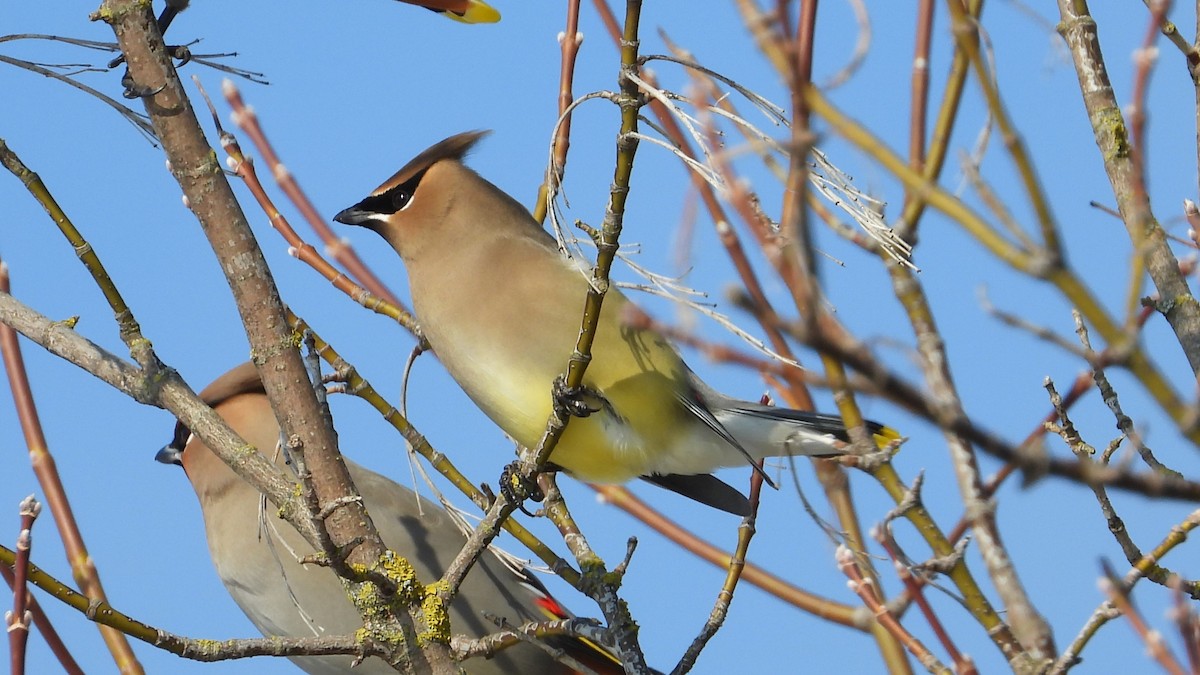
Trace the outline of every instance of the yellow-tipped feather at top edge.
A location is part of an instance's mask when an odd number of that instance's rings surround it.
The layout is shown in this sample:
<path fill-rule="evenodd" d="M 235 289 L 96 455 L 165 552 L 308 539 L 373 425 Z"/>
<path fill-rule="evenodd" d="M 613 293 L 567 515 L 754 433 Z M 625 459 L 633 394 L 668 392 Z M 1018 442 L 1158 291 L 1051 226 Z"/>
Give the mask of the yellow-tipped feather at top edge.
<path fill-rule="evenodd" d="M 499 11 L 480 0 L 469 0 L 466 10 L 462 14 L 452 11 L 447 11 L 443 13 L 446 17 L 456 21 L 469 24 L 492 23 L 500 22 L 501 17 Z"/>

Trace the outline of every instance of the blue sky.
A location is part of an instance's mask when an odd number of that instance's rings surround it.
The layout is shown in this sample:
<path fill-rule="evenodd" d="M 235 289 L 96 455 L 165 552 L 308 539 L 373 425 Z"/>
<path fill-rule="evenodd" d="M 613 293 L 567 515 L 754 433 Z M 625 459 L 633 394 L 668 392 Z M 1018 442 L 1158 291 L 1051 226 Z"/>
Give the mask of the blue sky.
<path fill-rule="evenodd" d="M 528 205 L 537 193 L 555 114 L 560 54 L 555 38 L 566 22 L 559 3 L 496 3 L 505 20 L 492 26 L 464 26 L 407 5 L 381 0 L 277 3 L 202 1 L 179 18 L 171 39 L 205 38 L 193 51 L 238 51 L 234 65 L 266 73 L 270 87 L 238 82 L 289 167 L 326 217 L 353 203 L 427 145 L 462 130 L 494 129 L 469 160 L 480 173 Z M 4 65 L 0 70 L 0 135 L 41 176 L 96 249 L 163 359 L 199 388 L 249 355 L 224 278 L 157 150 L 101 103 L 55 82 Z M 253 637 L 257 633 L 226 595 L 208 561 L 197 504 L 181 472 L 151 460 L 173 429 L 170 414 L 133 402 L 25 341 L 24 351 L 44 425 L 87 541 L 114 606 L 148 623 L 195 638 Z M 1049 409 L 1041 381 L 1048 375 L 1065 387 L 1081 368 L 1077 360 L 987 316 L 978 302 L 980 288 L 998 306 L 1070 336 L 1070 309 L 1051 289 L 1000 266 L 954 224 L 933 213 L 923 223 L 917 257 L 968 413 L 1013 443 L 1026 436 Z M 1124 293 L 1130 244 L 1120 223 L 1087 205 L 1112 201 L 1052 9 L 997 2 L 988 7 L 984 24 L 994 41 L 998 80 L 1050 194 L 1071 261 L 1096 294 L 1117 308 Z M 998 495 L 1000 527 L 1030 593 L 1065 646 L 1102 599 L 1096 588 L 1099 559 L 1122 560 L 1088 489 L 1047 478 L 1026 488 L 1011 480 Z M 562 486 L 594 548 L 614 565 L 633 535 L 640 543 L 624 585 L 650 664 L 669 670 L 705 621 L 725 572 L 695 560 L 615 509 L 597 504 L 591 490 L 563 478 Z M 726 625 L 702 656 L 695 672 L 771 672 L 799 662 L 806 671 L 876 672 L 881 664 L 869 639 L 795 610 L 754 587 L 741 586 Z M 102 297 L 61 236 L 15 179 L 0 177 L 0 249 L 18 298 L 54 319 L 79 315 L 78 331 L 117 354 L 126 354 Z M 687 176 L 668 153 L 644 143 L 638 155 L 623 245 L 641 244 L 638 263 L 664 273 L 681 273 L 743 326 L 752 322 L 725 302 L 724 290 L 738 281 L 701 212 L 685 269 L 677 263 L 676 236 L 687 210 Z M 295 260 L 240 186 L 235 184 L 287 302 L 394 401 L 412 338 L 388 321 L 365 313 Z M 788 100 L 730 5 L 673 1 L 645 3 L 642 53 L 663 53 L 658 26 L 708 65 L 783 105 Z M 913 2 L 872 3 L 873 44 L 860 72 L 831 98 L 897 149 L 906 147 Z M 1180 203 L 1196 193 L 1195 102 L 1178 54 L 1165 47 L 1151 90 L 1151 193 L 1156 212 L 1173 233 L 1183 235 Z M 904 375 L 920 378 L 908 355 L 913 339 L 885 275 L 873 260 L 822 231 L 817 244 L 842 266 L 823 262 L 823 281 L 836 314 Z M 476 482 L 494 482 L 512 447 L 430 358 L 417 364 L 408 398 L 411 421 Z M 833 547 L 802 509 L 790 479 L 766 496 L 750 560 L 804 587 L 855 604 L 833 560 Z M 609 103 L 591 102 L 575 116 L 567 186 L 568 218 L 600 224 L 611 178 L 618 113 Z M 947 530 L 962 511 L 941 435 L 888 403 L 862 398 L 866 413 L 912 437 L 895 462 L 906 481 L 925 471 L 927 504 Z M 401 441 L 357 400 L 334 400 L 334 413 L 345 453 L 407 484 L 409 473 Z M 95 2 L 15 3 L 3 9 L 5 31 L 111 40 L 109 28 L 86 20 Z M 0 509 L 1 539 L 15 538 L 17 501 L 37 489 L 11 408 L 0 395 Z M 1128 102 L 1132 51 L 1145 33 L 1146 11 L 1138 3 L 1094 3 L 1119 101 Z M 1113 380 L 1159 457 L 1190 476 L 1196 474 L 1196 454 L 1128 376 L 1115 370 Z M 617 54 L 586 2 L 575 94 L 616 88 Z M 894 217 L 903 197 L 894 180 L 817 123 L 820 146 Z M 1127 624 L 1117 621 L 1087 647 L 1082 673 L 1146 668 L 1147 656 Z M 815 80 L 822 81 L 846 63 L 858 35 L 845 5 L 823 2 Z M 737 520 L 636 484 L 637 494 L 719 546 L 735 543 Z M 1117 505 L 1136 540 L 1149 549 L 1193 507 L 1119 495 Z M 1005 667 L 1000 654 L 951 597 L 929 594 L 965 651 L 988 673 Z M 112 671 L 95 628 L 69 610 L 44 602 L 87 672 Z M 290 673 L 291 664 L 260 659 L 209 667 L 137 644 L 148 672 Z M 1187 399 L 1194 389 L 1189 370 L 1161 321 L 1150 320 L 1147 351 Z M 755 400 L 764 386 L 759 376 L 684 352 L 694 369 L 725 393 Z M 335 226 L 395 291 L 406 294 L 402 265 L 372 234 Z M 1085 437 L 1102 446 L 1114 433 L 1112 419 L 1094 392 L 1074 412 Z M 35 528 L 35 562 L 64 579 L 71 578 L 48 516 Z M 892 505 L 882 489 L 863 474 L 850 475 L 865 523 L 877 523 Z M 7 43 L 0 54 L 42 61 L 107 60 L 57 45 Z M 975 85 L 970 84 L 954 151 L 972 149 L 985 120 Z M 689 323 L 711 340 L 735 341 L 719 328 L 648 296 L 638 300 L 667 322 Z M 1002 195 L 1017 195 L 1011 165 L 994 137 L 983 169 Z M 935 93 L 944 78 L 950 40 L 946 18 L 938 15 L 932 69 Z M 1150 620 L 1165 629 L 1166 592 L 1146 584 L 1135 594 Z M 777 216 L 779 186 L 746 163 L 746 174 Z M 28 672 L 52 672 L 53 659 L 34 635 Z M 676 66 L 654 66 L 664 86 L 683 92 L 688 79 Z M 598 615 L 585 599 L 547 578 L 566 603 L 582 615 Z M 1166 561 L 1187 576 L 1198 560 L 1186 544 Z M 119 74 L 85 74 L 88 84 L 116 97 Z M 910 527 L 901 523 L 897 535 L 918 560 L 927 552 Z M 189 64 L 214 97 L 223 75 Z M 804 465 L 797 480 L 818 504 L 821 490 Z M 764 272 L 770 295 L 785 307 L 783 285 Z M 1025 201 L 1009 200 L 1018 221 L 1032 222 Z M 915 613 L 905 623 L 924 640 L 930 634 Z M 954 155 L 943 184 L 961 186 Z M 721 476 L 742 487 L 747 472 L 729 470 Z M 989 591 L 974 547 L 971 566 Z M 821 409 L 834 408 L 829 392 L 818 391 Z M 541 521 L 532 524 L 549 541 L 555 534 Z M 1065 455 L 1061 442 L 1048 438 L 1049 450 Z M 999 466 L 985 457 L 985 474 Z"/>

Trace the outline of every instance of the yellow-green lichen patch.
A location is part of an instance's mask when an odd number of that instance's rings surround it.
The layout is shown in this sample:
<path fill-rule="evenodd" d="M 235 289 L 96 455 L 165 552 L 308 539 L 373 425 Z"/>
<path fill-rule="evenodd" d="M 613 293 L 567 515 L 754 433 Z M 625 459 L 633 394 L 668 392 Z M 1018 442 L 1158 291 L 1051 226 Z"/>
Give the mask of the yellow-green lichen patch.
<path fill-rule="evenodd" d="M 365 625 L 355 633 L 356 640 L 361 644 L 372 643 L 376 645 L 388 645 L 393 652 L 405 645 L 403 630 L 391 630 L 386 627 L 393 625 L 387 601 L 374 583 L 365 582 L 352 586 L 353 601 L 364 617 Z"/>
<path fill-rule="evenodd" d="M 417 636 L 418 644 L 424 645 L 428 642 L 436 642 L 448 645 L 451 636 L 449 615 L 445 605 L 440 596 L 438 591 L 448 591 L 443 581 L 438 581 L 425 587 L 424 596 L 421 602 L 421 614 L 424 626 Z"/>
<path fill-rule="evenodd" d="M 605 569 L 603 561 L 597 555 L 591 554 L 580 560 L 581 581 L 588 587 L 594 588 L 600 586 L 616 589 L 621 586 L 623 579 L 621 574 L 614 572 L 609 572 Z"/>
<path fill-rule="evenodd" d="M 301 484 L 292 482 L 290 491 L 292 499 L 282 505 L 277 509 L 276 514 L 280 519 L 287 520 L 297 512 L 297 508 L 303 508 L 300 503 L 303 494 Z M 254 446 L 246 445 L 238 448 L 239 453 L 244 449 L 248 454 L 258 452 Z M 307 514 L 307 508 L 303 511 Z"/>
<path fill-rule="evenodd" d="M 622 585 L 623 579 L 623 575 L 616 572 L 609 572 L 602 577 L 603 583 L 617 590 Z"/>
<path fill-rule="evenodd" d="M 194 651 L 201 654 L 211 655 L 219 653 L 225 646 L 221 641 L 209 639 L 198 639 L 193 642 L 194 650 L 187 651 Z"/>
<path fill-rule="evenodd" d="M 579 560 L 581 574 L 595 574 L 604 572 L 604 564 L 602 559 L 593 553 L 590 553 Z"/>
<path fill-rule="evenodd" d="M 1106 149 L 1106 160 L 1129 157 L 1130 151 L 1127 132 L 1124 119 L 1119 108 L 1108 108 L 1097 111 L 1093 127 L 1098 140 L 1104 148 L 1104 140 L 1109 140 Z"/>
<path fill-rule="evenodd" d="M 396 600 L 407 605 L 417 601 L 424 590 L 417 577 L 416 571 L 407 560 L 393 551 L 387 550 L 380 558 L 375 567 L 376 572 L 381 574 L 395 585 L 396 591 Z"/>

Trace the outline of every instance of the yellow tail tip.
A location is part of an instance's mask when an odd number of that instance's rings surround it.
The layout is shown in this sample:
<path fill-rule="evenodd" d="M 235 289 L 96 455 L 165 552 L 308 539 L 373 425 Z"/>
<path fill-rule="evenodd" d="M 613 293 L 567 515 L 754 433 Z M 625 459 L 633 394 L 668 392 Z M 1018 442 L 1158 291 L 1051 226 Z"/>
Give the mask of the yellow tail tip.
<path fill-rule="evenodd" d="M 461 14 L 450 11 L 443 12 L 443 15 L 453 20 L 463 23 L 471 24 L 488 23 L 495 23 L 500 21 L 501 15 L 498 10 L 485 3 L 480 0 L 470 0 L 467 9 Z"/>
<path fill-rule="evenodd" d="M 873 429 L 873 438 L 877 445 L 881 449 L 887 449 L 893 442 L 901 439 L 902 437 L 898 431 L 889 427 L 880 425 L 877 429 Z"/>

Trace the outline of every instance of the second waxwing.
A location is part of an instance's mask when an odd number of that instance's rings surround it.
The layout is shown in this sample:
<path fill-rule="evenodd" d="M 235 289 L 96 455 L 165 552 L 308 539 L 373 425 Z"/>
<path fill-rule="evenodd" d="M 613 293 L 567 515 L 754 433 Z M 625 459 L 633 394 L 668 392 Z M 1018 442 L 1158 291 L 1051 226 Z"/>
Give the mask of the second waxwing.
<path fill-rule="evenodd" d="M 353 634 L 363 623 L 334 573 L 326 567 L 300 564 L 297 559 L 312 552 L 311 546 L 267 504 L 265 509 L 259 493 L 224 464 L 203 442 L 178 423 L 173 441 L 157 453 L 158 461 L 181 465 L 198 497 L 204 521 L 209 550 L 218 575 L 237 605 L 263 634 L 296 637 Z M 442 507 L 421 499 L 412 491 L 347 459 L 346 464 L 386 545 L 406 558 L 414 567 L 420 580 L 428 582 L 438 579 L 466 541 Z M 561 616 L 557 604 L 526 571 L 515 571 L 486 552 L 467 576 L 450 608 L 452 632 L 475 638 L 497 631 L 485 612 L 516 625 Z M 273 457 L 281 433 L 254 365 L 245 363 L 222 376 L 199 394 L 243 439 Z M 519 644 L 490 659 L 473 659 L 463 663 L 467 672 L 488 675 L 511 673 L 573 673 L 535 645 Z M 297 657 L 292 660 L 309 674 L 353 673 L 376 675 L 397 672 L 381 660 L 373 657 L 350 670 L 354 656 Z M 569 649 L 597 672 L 622 672 L 613 659 L 578 641 L 566 640 L 554 646 Z"/>

